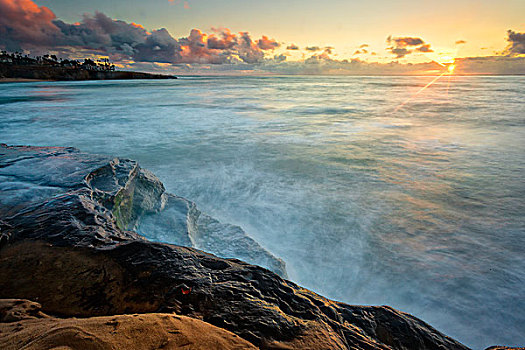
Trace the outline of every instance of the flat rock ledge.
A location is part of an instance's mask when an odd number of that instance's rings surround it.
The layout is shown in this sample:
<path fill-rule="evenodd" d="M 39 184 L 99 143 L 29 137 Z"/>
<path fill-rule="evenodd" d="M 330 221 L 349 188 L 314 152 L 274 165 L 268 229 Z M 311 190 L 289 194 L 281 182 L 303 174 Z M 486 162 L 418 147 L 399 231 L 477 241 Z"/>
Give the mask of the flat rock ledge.
<path fill-rule="evenodd" d="M 172 208 L 185 207 L 190 213 L 192 204 L 166 192 L 159 180 L 132 161 L 85 154 L 73 148 L 17 147 L 0 145 L 0 298 L 12 300 L 0 304 L 0 346 L 7 341 L 25 341 L 33 331 L 51 334 L 56 343 L 63 347 L 89 334 L 100 341 L 109 341 L 106 332 L 85 331 L 124 324 L 143 346 L 161 338 L 173 348 L 189 345 L 178 338 L 170 340 L 162 335 L 178 333 L 182 327 L 194 348 L 206 348 L 206 342 L 224 341 L 208 348 L 322 349 L 468 349 L 464 345 L 444 335 L 423 321 L 387 306 L 354 306 L 330 300 L 286 280 L 270 270 L 234 259 L 226 259 L 189 247 L 149 241 L 131 228 L 150 227 L 156 216 L 167 223 L 173 210 L 172 222 L 186 220 L 186 224 L 165 224 L 189 242 L 206 242 L 209 234 L 216 240 L 223 234 L 240 234 L 229 227 L 214 221 L 212 229 L 206 228 L 207 217 L 200 230 L 198 217 Z M 285 275 L 277 260 L 272 260 L 266 252 L 258 248 L 247 255 L 277 264 L 269 267 Z M 65 341 L 61 343 L 47 327 L 46 322 L 60 323 Z M 253 242 L 248 240 L 236 247 L 234 241 L 226 239 L 227 247 L 219 245 L 217 249 L 243 249 Z M 190 338 L 207 328 L 209 339 Z M 114 342 L 116 348 L 141 348 L 140 344 L 135 346 Z M 69 334 L 72 328 L 85 332 Z M 13 299 L 24 299 L 13 306 Z M 73 322 L 81 322 L 79 329 Z"/>

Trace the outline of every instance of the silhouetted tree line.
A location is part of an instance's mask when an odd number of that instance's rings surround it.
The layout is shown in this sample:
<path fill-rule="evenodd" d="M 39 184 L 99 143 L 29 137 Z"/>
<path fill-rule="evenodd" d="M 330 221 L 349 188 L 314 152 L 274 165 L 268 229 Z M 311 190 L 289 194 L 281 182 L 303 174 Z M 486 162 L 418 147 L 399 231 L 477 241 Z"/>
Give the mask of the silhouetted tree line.
<path fill-rule="evenodd" d="M 55 55 L 46 54 L 41 56 L 31 57 L 26 54 L 25 56 L 20 52 L 9 53 L 6 51 L 1 51 L 0 56 L 0 63 L 16 65 L 32 65 L 56 67 L 65 67 L 98 71 L 115 71 L 115 66 L 107 58 L 99 59 L 95 61 L 91 59 L 86 59 L 82 62 L 79 60 L 60 59 Z"/>

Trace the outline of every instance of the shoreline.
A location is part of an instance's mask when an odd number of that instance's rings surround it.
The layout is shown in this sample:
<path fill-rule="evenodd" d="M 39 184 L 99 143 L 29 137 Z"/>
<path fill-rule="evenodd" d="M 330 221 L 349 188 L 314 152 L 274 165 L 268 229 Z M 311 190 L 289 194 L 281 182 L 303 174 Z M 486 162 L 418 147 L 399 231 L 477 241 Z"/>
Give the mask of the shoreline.
<path fill-rule="evenodd" d="M 4 83 L 23 82 L 35 82 L 50 81 L 54 81 L 52 80 L 35 79 L 25 78 L 0 78 L 0 83 Z"/>

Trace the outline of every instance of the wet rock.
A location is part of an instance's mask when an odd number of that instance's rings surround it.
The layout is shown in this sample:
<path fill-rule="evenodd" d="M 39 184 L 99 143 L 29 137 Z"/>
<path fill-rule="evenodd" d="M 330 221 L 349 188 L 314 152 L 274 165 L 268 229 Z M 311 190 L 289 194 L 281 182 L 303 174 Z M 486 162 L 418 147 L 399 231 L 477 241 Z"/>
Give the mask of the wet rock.
<path fill-rule="evenodd" d="M 53 315 L 91 317 L 135 313 L 163 312 L 189 316 L 230 331 L 262 348 L 361 349 L 468 349 L 461 344 L 439 332 L 421 320 L 386 306 L 353 306 L 329 300 L 280 277 L 267 269 L 234 259 L 223 259 L 193 248 L 147 241 L 133 231 L 127 231 L 131 226 L 147 228 L 147 220 L 163 219 L 168 228 L 170 218 L 192 244 L 206 245 L 206 235 L 219 235 L 225 227 L 234 238 L 236 234 L 234 226 L 225 226 L 197 211 L 193 203 L 164 192 L 162 185 L 132 162 L 87 155 L 71 149 L 13 148 L 1 146 L 0 175 L 18 182 L 20 191 L 30 191 L 17 197 L 24 199 L 13 206 L 3 204 L 14 200 L 0 190 L 1 239 L 0 256 L 0 298 L 23 298 L 38 301 L 45 312 Z M 46 174 L 45 161 L 35 174 L 17 163 L 32 164 L 31 159 L 45 157 L 42 153 L 63 157 L 62 164 L 73 173 L 65 178 L 67 186 Z M 48 188 L 52 178 L 55 191 L 49 196 Z M 8 181 L 2 180 L 0 189 L 9 188 Z M 249 249 L 243 243 L 231 249 Z M 70 158 L 79 166 L 67 165 Z M 9 193 L 16 196 L 16 188 Z M 33 189 L 37 198 L 30 195 Z M 178 217 L 169 211 L 180 213 Z M 201 232 L 199 226 L 207 226 Z"/>
<path fill-rule="evenodd" d="M 0 149 L 0 217 L 14 216 L 9 220 L 16 224 L 19 219 L 34 218 L 26 226 L 26 235 L 36 238 L 45 233 L 41 231 L 41 227 L 52 227 L 61 234 L 55 234 L 53 244 L 60 244 L 60 240 L 77 245 L 93 245 L 117 243 L 125 239 L 143 239 L 133 231 L 144 234 L 150 239 L 203 249 L 226 258 L 237 257 L 268 268 L 282 276 L 286 276 L 285 264 L 254 241 L 240 227 L 222 223 L 200 211 L 193 202 L 166 192 L 163 183 L 150 172 L 141 168 L 135 161 L 85 153 L 72 148 L 48 147 L 10 147 L 3 144 Z M 70 229 L 79 225 L 93 234 L 80 237 Z M 107 226 L 105 230 L 98 230 L 102 223 Z"/>

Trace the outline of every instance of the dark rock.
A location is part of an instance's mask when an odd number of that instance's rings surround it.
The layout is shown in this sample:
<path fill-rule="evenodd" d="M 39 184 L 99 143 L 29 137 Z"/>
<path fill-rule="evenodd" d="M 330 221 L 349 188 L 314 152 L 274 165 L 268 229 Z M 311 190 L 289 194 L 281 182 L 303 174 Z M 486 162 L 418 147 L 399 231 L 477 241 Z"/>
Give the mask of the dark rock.
<path fill-rule="evenodd" d="M 95 246 L 116 243 L 128 238 L 143 239 L 133 231 L 145 234 L 151 239 L 199 248 L 226 258 L 235 257 L 266 267 L 284 277 L 286 273 L 284 262 L 274 256 L 247 235 L 240 227 L 223 223 L 199 211 L 193 202 L 166 192 L 163 184 L 150 172 L 142 168 L 134 161 L 84 153 L 72 148 L 10 147 L 3 145 L 0 149 L 0 217 L 11 217 L 10 222 L 26 228 L 23 237 L 37 238 L 46 234 L 50 226 L 58 232 L 51 243 L 60 244 L 62 239 L 68 244 Z M 78 234 L 70 229 L 81 225 L 83 232 L 90 231 L 91 235 Z M 18 220 L 29 221 L 22 226 Z M 106 225 L 104 230 L 100 230 L 100 225 Z"/>
<path fill-rule="evenodd" d="M 0 249 L 0 298 L 22 298 L 38 301 L 47 314 L 84 317 L 132 313 L 172 312 L 197 318 L 230 331 L 262 348 L 356 349 L 468 349 L 461 344 L 442 334 L 421 320 L 386 306 L 352 306 L 327 299 L 282 278 L 269 270 L 234 259 L 225 259 L 191 248 L 147 241 L 134 232 L 125 230 L 126 226 L 137 224 L 144 215 L 154 215 L 176 205 L 191 211 L 192 203 L 164 193 L 162 185 L 132 162 L 83 154 L 71 149 L 17 148 L 3 146 L 0 150 L 0 205 L 2 245 Z M 48 156 L 53 160 L 39 169 L 26 169 L 25 165 L 34 165 Z M 52 176 L 62 170 L 49 164 L 61 164 L 66 171 L 60 176 Z"/>

